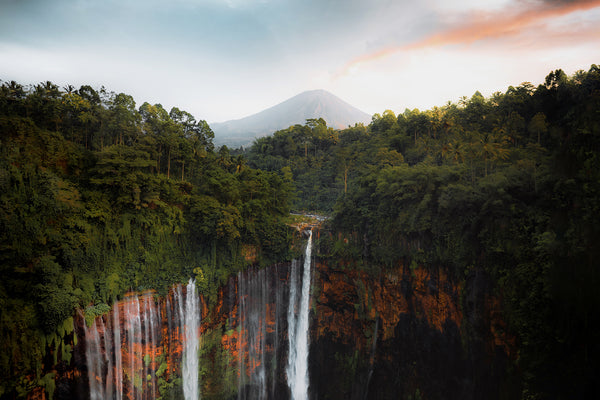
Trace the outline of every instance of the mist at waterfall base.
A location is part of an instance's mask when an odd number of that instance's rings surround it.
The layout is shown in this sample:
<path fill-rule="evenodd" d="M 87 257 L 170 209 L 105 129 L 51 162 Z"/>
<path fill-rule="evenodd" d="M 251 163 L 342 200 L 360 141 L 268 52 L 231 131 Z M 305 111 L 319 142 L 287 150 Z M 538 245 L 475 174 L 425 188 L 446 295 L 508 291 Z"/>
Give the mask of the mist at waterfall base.
<path fill-rule="evenodd" d="M 202 301 L 195 289 L 197 283 L 191 278 L 187 284 L 173 286 L 164 300 L 151 291 L 127 294 L 123 300 L 113 303 L 112 312 L 94 319 L 90 325 L 84 324 L 84 347 L 90 399 L 125 399 L 144 400 L 164 398 L 195 400 L 202 398 L 200 377 L 202 367 L 200 357 L 202 346 Z M 236 349 L 237 389 L 236 399 L 278 399 L 288 397 L 293 400 L 308 399 L 309 378 L 308 365 L 312 232 L 310 232 L 303 263 L 296 259 L 288 267 L 274 266 L 274 272 L 254 268 L 239 273 L 235 280 L 230 280 L 229 310 L 234 310 L 227 324 L 238 332 L 230 347 Z M 180 384 L 180 390 L 171 390 L 169 397 L 160 391 Z M 287 387 L 282 389 L 281 380 L 286 380 Z M 213 375 L 226 372 L 214 370 Z"/>

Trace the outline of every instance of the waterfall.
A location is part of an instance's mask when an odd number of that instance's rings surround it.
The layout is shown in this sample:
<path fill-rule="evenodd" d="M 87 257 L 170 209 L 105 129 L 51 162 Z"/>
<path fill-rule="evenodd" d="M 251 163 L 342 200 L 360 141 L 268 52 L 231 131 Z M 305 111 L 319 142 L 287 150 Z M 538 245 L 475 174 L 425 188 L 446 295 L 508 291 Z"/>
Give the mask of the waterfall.
<path fill-rule="evenodd" d="M 129 294 L 124 299 L 113 304 L 112 313 L 95 318 L 90 325 L 84 324 L 85 352 L 90 400 L 110 399 L 153 400 L 159 398 L 157 372 L 161 358 L 162 362 L 180 362 L 185 400 L 196 400 L 200 399 L 199 378 L 199 360 L 198 356 L 200 315 L 199 299 L 195 292 L 195 282 L 191 279 L 187 286 L 184 299 L 181 292 L 184 285 L 177 285 L 173 290 L 173 314 L 169 297 L 163 305 L 167 321 L 161 321 L 161 314 L 154 292 L 149 291 L 142 294 Z M 176 355 L 175 347 L 177 342 L 184 344 L 181 356 Z"/>
<path fill-rule="evenodd" d="M 113 307 L 113 320 L 112 324 L 113 328 L 114 348 L 115 360 L 115 400 L 122 400 L 123 388 L 123 378 L 122 359 L 121 346 L 120 315 L 118 307 Z"/>
<path fill-rule="evenodd" d="M 86 355 L 88 372 L 88 376 L 91 400 L 101 400 L 105 398 L 105 393 L 102 376 L 102 352 L 100 336 L 95 319 L 89 329 L 85 323 L 84 327 L 87 344 L 86 349 Z"/>
<path fill-rule="evenodd" d="M 183 361 L 182 369 L 184 398 L 186 400 L 199 400 L 199 335 L 200 319 L 199 300 L 195 290 L 195 280 L 190 279 L 186 288 L 186 294 L 184 318 L 180 318 L 184 323 L 183 329 L 185 333 Z"/>
<path fill-rule="evenodd" d="M 309 346 L 308 339 L 311 271 L 312 231 L 310 231 L 309 237 L 305 252 L 305 256 L 301 284 L 301 292 L 298 293 L 297 288 L 300 284 L 297 278 L 297 263 L 292 263 L 292 268 L 290 280 L 290 298 L 288 308 L 288 324 L 289 346 L 288 364 L 286 369 L 289 387 L 291 392 L 291 398 L 294 400 L 303 400 L 308 399 L 308 388 L 309 384 L 308 369 L 308 356 Z"/>
<path fill-rule="evenodd" d="M 200 396 L 199 393 L 199 335 L 200 319 L 199 300 L 195 290 L 195 280 L 190 279 L 186 287 L 186 294 L 184 299 L 181 291 L 182 287 L 178 286 L 175 292 L 175 299 L 178 306 L 178 314 L 179 328 L 183 343 L 182 366 L 182 373 L 184 400 L 198 400 Z"/>
<path fill-rule="evenodd" d="M 276 390 L 277 370 L 277 348 L 279 344 L 279 322 L 280 318 L 284 319 L 284 314 L 279 312 L 282 307 L 285 287 L 279 284 L 278 268 L 276 266 L 269 269 L 260 269 L 250 268 L 246 271 L 238 273 L 238 284 L 237 291 L 239 342 L 240 348 L 238 362 L 239 369 L 238 384 L 238 400 L 250 399 L 255 400 L 265 400 L 271 398 L 277 398 Z"/>
<path fill-rule="evenodd" d="M 157 395 L 156 359 L 155 345 L 159 343 L 158 336 L 159 323 L 160 323 L 158 310 L 152 293 L 146 293 L 143 297 L 144 321 L 145 325 L 144 334 L 145 345 L 144 356 L 144 363 L 146 368 L 150 367 L 149 373 L 145 373 L 146 384 L 149 394 L 144 398 L 152 400 L 156 399 Z"/>
<path fill-rule="evenodd" d="M 127 362 L 124 368 L 124 373 L 127 377 L 130 383 L 129 388 L 133 393 L 132 399 L 138 400 L 141 399 L 142 379 L 143 379 L 142 370 L 142 357 L 143 357 L 141 345 L 141 320 L 139 302 L 138 297 L 134 295 L 126 303 L 124 307 L 124 322 L 126 334 L 127 358 Z"/>
<path fill-rule="evenodd" d="M 86 358 L 90 399 L 135 400 L 153 400 L 175 395 L 186 400 L 200 399 L 200 333 L 201 315 L 200 298 L 196 291 L 194 279 L 190 279 L 188 283 L 174 286 L 163 299 L 157 298 L 156 292 L 130 293 L 112 305 L 112 312 L 97 317 L 84 326 L 82 345 Z M 222 367 L 231 368 L 227 374 L 230 394 L 234 396 L 237 379 L 237 396 L 239 400 L 253 399 L 264 400 L 286 398 L 291 393 L 292 399 L 308 399 L 308 322 L 310 299 L 312 232 L 306 248 L 303 266 L 301 259 L 292 261 L 291 268 L 274 266 L 264 269 L 251 267 L 231 279 L 222 311 L 226 315 L 227 337 L 226 344 L 229 355 L 222 353 L 224 358 L 234 356 Z M 212 389 L 215 381 L 207 380 L 207 389 Z"/>
<path fill-rule="evenodd" d="M 379 316 L 377 316 L 374 329 L 372 336 L 373 340 L 372 340 L 370 357 L 369 362 L 369 369 L 365 386 L 364 391 L 365 389 L 363 398 L 366 399 L 368 398 L 368 391 L 370 382 L 372 377 L 375 360 L 377 341 L 378 332 L 379 326 Z"/>

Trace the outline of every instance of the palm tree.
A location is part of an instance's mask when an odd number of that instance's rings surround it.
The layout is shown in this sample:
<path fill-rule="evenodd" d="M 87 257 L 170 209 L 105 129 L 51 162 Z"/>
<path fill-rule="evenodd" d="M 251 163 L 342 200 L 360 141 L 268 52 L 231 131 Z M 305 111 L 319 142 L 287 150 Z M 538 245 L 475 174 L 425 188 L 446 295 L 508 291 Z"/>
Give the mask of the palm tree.
<path fill-rule="evenodd" d="M 455 140 L 452 142 L 450 142 L 442 146 L 440 154 L 443 159 L 448 159 L 455 163 L 464 163 L 466 150 L 465 146 L 459 140 Z"/>
<path fill-rule="evenodd" d="M 499 160 L 506 160 L 508 157 L 508 150 L 505 146 L 507 142 L 505 136 L 501 134 L 501 131 L 490 133 L 485 133 L 479 136 L 479 150 L 478 148 L 479 155 L 483 157 L 484 163 L 485 177 L 488 173 L 488 162 L 491 162 Z"/>

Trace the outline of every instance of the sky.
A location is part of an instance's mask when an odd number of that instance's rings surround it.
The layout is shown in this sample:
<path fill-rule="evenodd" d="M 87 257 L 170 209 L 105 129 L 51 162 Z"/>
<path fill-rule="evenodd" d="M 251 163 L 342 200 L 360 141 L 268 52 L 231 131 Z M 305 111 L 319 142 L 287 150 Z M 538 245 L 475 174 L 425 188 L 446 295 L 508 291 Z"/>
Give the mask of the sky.
<path fill-rule="evenodd" d="M 144 102 L 159 103 L 167 110 L 175 106 L 211 123 L 245 117 L 277 104 L 306 90 L 325 89 L 370 115 L 389 109 L 399 114 L 407 108 L 424 110 L 480 92 L 486 97 L 527 81 L 539 85 L 550 71 L 560 68 L 570 74 L 600 63 L 600 0 L 252 0 L 0 0 L 0 81 L 14 80 L 24 85 L 50 81 L 62 87 L 87 85 L 132 95 L 139 106 Z"/>

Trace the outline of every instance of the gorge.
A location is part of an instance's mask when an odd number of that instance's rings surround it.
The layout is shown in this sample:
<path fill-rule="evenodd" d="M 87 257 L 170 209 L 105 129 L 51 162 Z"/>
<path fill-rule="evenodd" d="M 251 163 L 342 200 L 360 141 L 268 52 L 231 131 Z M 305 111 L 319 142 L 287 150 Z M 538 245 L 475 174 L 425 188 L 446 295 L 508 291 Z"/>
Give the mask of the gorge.
<path fill-rule="evenodd" d="M 309 231 L 303 263 L 296 259 L 288 265 L 248 271 L 231 280 L 220 302 L 220 306 L 227 296 L 226 307 L 220 315 L 210 310 L 205 318 L 217 318 L 226 324 L 211 329 L 201 323 L 202 311 L 194 280 L 173 287 L 165 299 L 150 291 L 138 294 L 130 293 L 124 299 L 113 304 L 111 311 L 90 321 L 84 319 L 74 333 L 81 338 L 75 348 L 75 358 L 86 358 L 82 376 L 87 375 L 90 399 L 153 399 L 168 398 L 168 387 L 180 386 L 184 400 L 204 398 L 222 398 L 237 384 L 233 397 L 240 399 L 277 399 L 287 397 L 286 383 L 289 389 L 291 399 L 308 399 L 308 358 L 312 231 Z M 218 329 L 225 330 L 219 347 L 212 350 L 220 353 L 228 362 L 206 372 L 206 392 L 202 397 L 200 375 L 210 361 L 209 344 L 203 343 L 203 334 Z M 86 397 L 74 387 L 85 386 L 83 381 L 69 390 L 71 399 Z M 224 386 L 216 384 L 211 376 L 216 372 L 226 375 Z"/>
<path fill-rule="evenodd" d="M 58 385 L 53 398 L 125 399 L 306 399 L 323 398 L 340 399 L 389 398 L 398 392 L 426 398 L 457 397 L 476 399 L 491 392 L 511 390 L 504 371 L 514 354 L 514 338 L 505 334 L 497 299 L 486 294 L 484 276 L 474 276 L 466 287 L 458 285 L 441 270 L 413 269 L 400 265 L 376 280 L 367 273 L 349 270 L 347 266 L 329 264 L 311 256 L 313 234 L 310 230 L 303 258 L 259 269 L 252 268 L 233 277 L 220 289 L 216 303 L 211 307 L 202 295 L 197 294 L 194 280 L 172 287 L 164 298 L 153 291 L 128 294 L 103 315 L 87 321 L 81 314 L 75 319 L 74 374 L 57 379 Z M 461 307 L 460 299 L 466 297 L 467 310 Z M 330 234 L 316 229 L 315 236 Z"/>
<path fill-rule="evenodd" d="M 600 106 L 600 69 L 596 65 L 569 78 L 562 70 L 552 71 L 538 88 L 526 83 L 485 99 L 480 93 L 433 110 L 375 113 L 370 124 L 335 130 L 322 119 L 310 119 L 256 140 L 250 149 L 215 148 L 209 124 L 174 106 L 169 113 L 159 104 L 137 106 L 131 96 L 85 87 L 64 91 L 50 82 L 25 87 L 11 81 L 0 86 L 0 399 L 312 399 L 539 399 L 596 398 L 600 347 L 597 340 L 600 243 L 600 174 L 598 110 Z"/>

